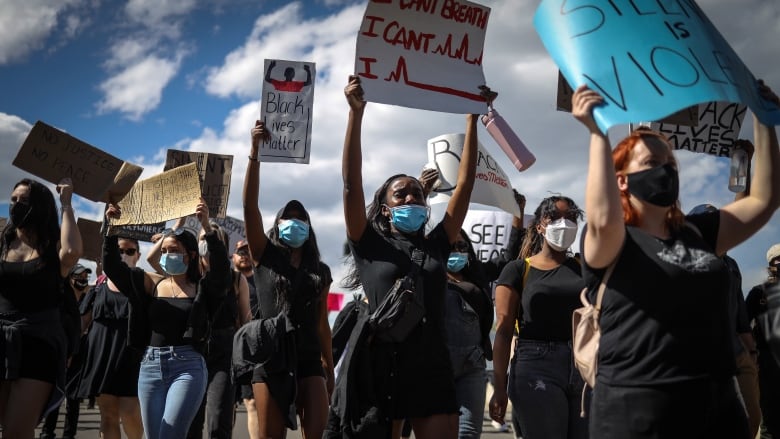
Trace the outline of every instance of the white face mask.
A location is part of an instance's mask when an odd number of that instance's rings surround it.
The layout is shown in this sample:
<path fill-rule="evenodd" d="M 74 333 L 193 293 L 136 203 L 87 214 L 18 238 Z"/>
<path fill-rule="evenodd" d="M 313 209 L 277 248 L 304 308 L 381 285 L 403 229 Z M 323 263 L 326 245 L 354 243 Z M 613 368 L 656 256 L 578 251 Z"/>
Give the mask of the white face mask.
<path fill-rule="evenodd" d="M 577 224 L 570 220 L 564 218 L 560 218 L 547 224 L 545 232 L 545 238 L 549 246 L 555 250 L 562 252 L 568 250 L 575 241 L 577 232 Z"/>
<path fill-rule="evenodd" d="M 123 262 L 130 267 L 133 268 L 136 266 L 135 256 L 131 256 L 124 254 L 123 253 L 120 257 Z"/>

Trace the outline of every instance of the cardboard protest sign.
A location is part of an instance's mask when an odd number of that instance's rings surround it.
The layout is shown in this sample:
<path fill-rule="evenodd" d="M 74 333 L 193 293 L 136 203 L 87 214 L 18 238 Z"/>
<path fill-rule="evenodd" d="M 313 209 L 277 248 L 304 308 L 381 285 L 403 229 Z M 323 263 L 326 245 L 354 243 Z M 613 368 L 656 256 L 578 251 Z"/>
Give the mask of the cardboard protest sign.
<path fill-rule="evenodd" d="M 698 104 L 682 109 L 665 117 L 659 122 L 669 124 L 691 126 L 695 126 L 698 121 Z M 558 75 L 558 86 L 556 108 L 559 111 L 572 112 L 572 98 L 574 91 L 563 76 L 559 70 Z"/>
<path fill-rule="evenodd" d="M 128 194 L 118 204 L 122 212 L 121 218 L 112 220 L 111 225 L 144 224 L 151 224 L 191 215 L 194 211 L 201 195 L 200 181 L 196 163 L 190 163 L 162 173 L 136 183 Z"/>
<path fill-rule="evenodd" d="M 210 216 L 222 218 L 226 215 L 231 179 L 233 156 L 199 152 L 183 151 L 168 149 L 164 170 L 169 170 L 190 163 L 196 163 L 201 183 L 201 193 L 209 209 Z"/>
<path fill-rule="evenodd" d="M 261 117 L 271 135 L 270 139 L 260 144 L 260 160 L 266 162 L 284 162 L 308 164 L 310 156 L 314 90 L 315 64 L 305 62 L 265 59 L 265 73 L 262 92 Z"/>
<path fill-rule="evenodd" d="M 738 138 L 747 109 L 745 105 L 723 102 L 710 102 L 698 106 L 698 116 L 697 125 L 692 127 L 667 123 L 652 123 L 650 128 L 666 135 L 674 149 L 687 150 L 693 152 L 709 154 L 722 157 L 730 157 L 733 144 Z"/>
<path fill-rule="evenodd" d="M 235 246 L 238 241 L 246 239 L 244 221 L 228 216 L 221 218 L 211 218 L 211 220 L 217 224 L 228 233 L 229 239 L 229 248 L 227 249 L 229 256 L 235 250 Z M 186 219 L 183 227 L 194 234 L 195 237 L 199 236 L 201 228 L 201 224 L 195 216 L 191 215 L 186 218 Z"/>
<path fill-rule="evenodd" d="M 154 235 L 162 233 L 166 227 L 165 221 L 154 224 L 133 224 L 118 226 L 112 226 L 110 229 L 110 234 L 122 237 L 135 239 L 140 241 L 151 242 Z"/>
<path fill-rule="evenodd" d="M 497 163 L 487 152 L 483 146 L 478 144 L 478 159 L 475 184 L 471 196 L 471 202 L 494 206 L 519 217 L 520 212 L 508 177 Z M 449 202 L 456 181 L 465 138 L 465 134 L 447 134 L 428 140 L 428 161 L 435 164 L 439 172 L 439 185 L 430 193 L 429 200 L 431 204 Z"/>
<path fill-rule="evenodd" d="M 355 72 L 360 77 L 366 101 L 437 111 L 464 114 L 486 112 L 485 100 L 480 96 L 478 87 L 485 84 L 482 64 L 484 40 L 490 11 L 487 7 L 467 1 L 448 1 L 419 2 L 369 1 L 358 33 L 355 66 Z"/>
<path fill-rule="evenodd" d="M 142 173 L 143 168 L 121 160 L 60 130 L 37 120 L 18 152 L 13 165 L 47 181 L 56 184 L 63 178 L 68 177 L 72 179 L 74 193 L 96 202 L 117 202 L 125 196 Z"/>
<path fill-rule="evenodd" d="M 615 124 L 658 120 L 678 110 L 709 101 L 741 102 L 747 104 L 762 122 L 771 125 L 780 124 L 780 107 L 759 97 L 756 79 L 694 1 L 637 2 L 630 0 L 614 0 L 607 2 L 581 2 L 574 6 L 567 5 L 565 0 L 542 0 L 534 18 L 534 25 L 546 48 L 571 86 L 575 88 L 585 83 L 603 96 L 605 104 L 594 109 L 594 118 L 603 132 Z"/>
<path fill-rule="evenodd" d="M 102 261 L 102 250 L 103 238 L 101 234 L 101 222 L 90 220 L 83 218 L 77 218 L 77 226 L 81 236 L 83 253 L 81 258 L 97 262 Z"/>

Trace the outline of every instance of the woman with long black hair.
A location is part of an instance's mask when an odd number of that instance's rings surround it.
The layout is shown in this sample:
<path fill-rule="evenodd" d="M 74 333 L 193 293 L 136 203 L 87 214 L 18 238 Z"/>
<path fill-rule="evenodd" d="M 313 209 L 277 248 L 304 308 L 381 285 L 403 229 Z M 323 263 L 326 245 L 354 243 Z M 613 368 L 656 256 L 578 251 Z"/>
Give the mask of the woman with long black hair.
<path fill-rule="evenodd" d="M 288 345 L 287 357 L 290 361 L 283 361 L 276 367 L 267 364 L 254 367 L 251 380 L 261 437 L 284 438 L 288 428 L 296 428 L 296 412 L 300 417 L 304 437 L 321 438 L 327 418 L 328 396 L 333 388 L 333 364 L 330 326 L 328 321 L 327 298 L 332 280 L 330 268 L 321 260 L 316 238 L 309 214 L 298 200 L 290 200 L 278 213 L 266 236 L 258 203 L 259 191 L 259 143 L 269 135 L 262 122 L 258 121 L 251 132 L 251 146 L 243 194 L 245 232 L 254 268 L 255 288 L 258 300 L 259 322 L 282 317 L 293 329 L 285 335 L 278 334 L 276 342 Z"/>

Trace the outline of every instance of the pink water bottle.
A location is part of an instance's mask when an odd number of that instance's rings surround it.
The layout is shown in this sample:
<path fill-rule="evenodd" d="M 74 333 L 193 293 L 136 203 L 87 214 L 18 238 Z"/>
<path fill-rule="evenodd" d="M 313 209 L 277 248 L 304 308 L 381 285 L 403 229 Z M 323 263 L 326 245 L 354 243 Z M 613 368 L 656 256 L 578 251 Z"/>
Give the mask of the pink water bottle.
<path fill-rule="evenodd" d="M 530 167 L 535 162 L 536 158 L 527 148 L 524 144 L 514 132 L 502 116 L 490 105 L 488 113 L 481 118 L 482 122 L 485 126 L 488 132 L 494 139 L 509 158 L 512 163 L 519 171 L 523 171 Z"/>

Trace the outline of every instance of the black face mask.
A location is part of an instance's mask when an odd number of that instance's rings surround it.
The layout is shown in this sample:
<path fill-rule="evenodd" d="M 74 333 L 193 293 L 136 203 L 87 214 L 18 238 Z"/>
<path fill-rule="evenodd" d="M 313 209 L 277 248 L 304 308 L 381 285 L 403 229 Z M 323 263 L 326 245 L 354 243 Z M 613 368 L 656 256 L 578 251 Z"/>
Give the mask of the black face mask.
<path fill-rule="evenodd" d="M 80 290 L 81 290 L 85 289 L 88 285 L 88 281 L 86 280 L 81 279 L 77 279 L 73 281 L 74 287 Z"/>
<path fill-rule="evenodd" d="M 640 199 L 654 205 L 661 207 L 668 207 L 673 205 L 677 200 L 679 193 L 679 178 L 678 173 L 670 163 L 634 173 L 627 174 L 628 189 L 631 194 Z"/>
<path fill-rule="evenodd" d="M 32 206 L 26 202 L 17 201 L 9 205 L 9 216 L 12 223 L 17 227 L 24 227 L 30 216 L 32 210 Z"/>

